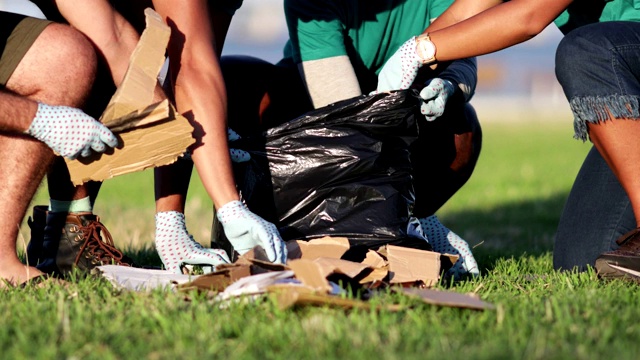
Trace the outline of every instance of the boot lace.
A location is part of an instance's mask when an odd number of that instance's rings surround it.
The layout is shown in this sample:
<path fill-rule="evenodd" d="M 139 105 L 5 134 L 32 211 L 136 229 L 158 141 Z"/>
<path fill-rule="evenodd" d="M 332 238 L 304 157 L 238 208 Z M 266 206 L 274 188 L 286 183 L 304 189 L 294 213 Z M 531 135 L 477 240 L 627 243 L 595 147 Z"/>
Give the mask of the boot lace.
<path fill-rule="evenodd" d="M 85 250 L 92 258 L 92 263 L 98 262 L 102 265 L 113 264 L 125 266 L 130 266 L 132 265 L 125 261 L 125 256 L 120 250 L 116 248 L 110 233 L 100 221 L 96 220 L 97 221 L 91 221 L 85 226 L 81 226 L 80 229 L 83 234 L 84 240 L 83 244 L 78 253 L 75 260 L 75 265 L 78 265 Z M 104 240 L 100 237 L 102 233 Z"/>

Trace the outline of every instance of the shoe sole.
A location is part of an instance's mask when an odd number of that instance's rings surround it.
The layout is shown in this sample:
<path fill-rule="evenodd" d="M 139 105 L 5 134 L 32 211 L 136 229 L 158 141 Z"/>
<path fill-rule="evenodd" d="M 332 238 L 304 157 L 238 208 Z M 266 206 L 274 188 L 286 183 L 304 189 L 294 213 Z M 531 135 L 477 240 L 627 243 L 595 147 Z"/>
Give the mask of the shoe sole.
<path fill-rule="evenodd" d="M 607 280 L 619 279 L 626 280 L 630 280 L 640 284 L 640 272 L 633 270 L 614 264 L 610 262 L 605 259 L 597 259 L 595 263 L 595 268 L 599 278 Z"/>

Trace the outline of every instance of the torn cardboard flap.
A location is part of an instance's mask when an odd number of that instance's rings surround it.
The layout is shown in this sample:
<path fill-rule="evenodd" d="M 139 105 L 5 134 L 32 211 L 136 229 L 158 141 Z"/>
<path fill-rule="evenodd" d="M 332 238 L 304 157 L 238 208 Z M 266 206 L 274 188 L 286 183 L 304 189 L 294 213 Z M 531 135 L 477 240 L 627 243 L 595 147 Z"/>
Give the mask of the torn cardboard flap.
<path fill-rule="evenodd" d="M 218 292 L 223 291 L 230 285 L 240 279 L 251 275 L 250 268 L 249 266 L 237 265 L 231 265 L 212 273 L 199 276 L 190 282 L 178 286 L 179 289 L 185 291 L 193 290 L 206 291 L 213 291 Z"/>
<path fill-rule="evenodd" d="M 424 302 L 432 305 L 436 305 L 471 309 L 480 310 L 495 309 L 494 305 L 483 301 L 476 297 L 471 295 L 464 294 L 448 291 L 440 291 L 431 289 L 409 288 L 402 288 L 401 292 L 409 296 L 421 299 Z"/>
<path fill-rule="evenodd" d="M 124 78 L 101 117 L 101 121 L 115 132 L 119 139 L 119 147 L 102 154 L 94 154 L 90 157 L 73 160 L 66 160 L 73 184 L 78 185 L 90 180 L 101 181 L 117 176 L 175 162 L 195 140 L 192 135 L 193 128 L 187 119 L 176 113 L 175 109 L 166 101 L 153 105 L 154 90 L 157 85 L 157 76 L 165 60 L 164 56 L 170 34 L 170 29 L 153 9 L 145 9 L 146 27 L 132 55 Z"/>
<path fill-rule="evenodd" d="M 130 58 L 129 65 L 122 82 L 111 99 L 100 119 L 105 125 L 110 126 L 117 119 L 152 104 L 158 75 L 165 60 L 165 53 L 171 32 L 170 28 L 166 25 L 158 13 L 148 7 L 145 11 L 146 26 L 137 45 Z"/>
<path fill-rule="evenodd" d="M 428 288 L 438 283 L 440 276 L 440 253 L 390 245 L 384 245 L 378 252 L 386 257 L 389 267 L 389 280 L 391 284 L 409 284 L 418 281 L 422 281 Z"/>
<path fill-rule="evenodd" d="M 111 131 L 115 133 L 120 133 L 124 131 L 148 125 L 174 117 L 173 110 L 167 98 L 161 102 L 150 105 L 143 109 L 140 109 L 121 117 L 112 120 L 108 126 Z"/>
<path fill-rule="evenodd" d="M 314 259 L 323 257 L 339 259 L 349 250 L 350 246 L 348 238 L 340 237 L 332 237 L 326 236 L 324 237 L 307 241 L 301 240 L 287 242 L 288 253 L 289 252 L 288 258 L 293 259 Z"/>
<path fill-rule="evenodd" d="M 319 293 L 328 293 L 331 291 L 331 287 L 321 266 L 312 260 L 308 259 L 297 259 L 288 261 L 288 266 L 293 270 L 296 279 L 300 280 L 302 284 Z"/>

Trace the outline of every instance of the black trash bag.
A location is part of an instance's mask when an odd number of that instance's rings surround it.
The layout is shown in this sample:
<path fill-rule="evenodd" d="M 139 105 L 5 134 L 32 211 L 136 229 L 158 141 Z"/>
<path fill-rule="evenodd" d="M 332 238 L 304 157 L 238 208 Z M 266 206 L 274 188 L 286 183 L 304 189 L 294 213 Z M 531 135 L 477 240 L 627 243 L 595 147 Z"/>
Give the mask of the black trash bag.
<path fill-rule="evenodd" d="M 415 199 L 412 181 L 409 146 L 418 138 L 417 120 L 420 115 L 416 91 L 410 90 L 354 98 L 323 107 L 260 134 L 245 136 L 231 145 L 251 153 L 251 161 L 234 165 L 234 171 L 240 192 L 250 210 L 277 226 L 284 240 L 312 239 L 328 235 L 348 237 L 352 245 L 375 247 L 388 243 L 395 243 L 408 237 L 407 228 Z M 214 229 L 214 241 L 220 244 L 223 231 Z"/>

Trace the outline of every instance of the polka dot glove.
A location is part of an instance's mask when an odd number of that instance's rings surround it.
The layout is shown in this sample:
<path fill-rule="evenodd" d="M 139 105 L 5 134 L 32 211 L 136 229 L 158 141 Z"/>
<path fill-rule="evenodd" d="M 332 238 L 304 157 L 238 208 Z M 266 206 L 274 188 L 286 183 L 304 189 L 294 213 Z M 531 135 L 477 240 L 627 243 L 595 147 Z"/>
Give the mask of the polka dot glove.
<path fill-rule="evenodd" d="M 432 121 L 441 116 L 444 112 L 447 100 L 454 93 L 455 89 L 453 85 L 450 81 L 437 78 L 435 78 L 428 81 L 420 92 L 421 104 L 421 112 L 425 117 L 427 121 Z"/>
<path fill-rule="evenodd" d="M 408 89 L 412 84 L 418 73 L 419 68 L 423 65 L 422 59 L 418 55 L 416 51 L 416 37 L 414 36 L 403 44 L 384 65 L 378 76 L 378 81 L 377 92 L 383 92 L 387 91 Z"/>
<path fill-rule="evenodd" d="M 239 163 L 245 162 L 250 160 L 250 154 L 245 151 L 240 149 L 230 148 L 230 155 L 232 162 Z M 228 127 L 228 141 L 231 142 L 241 139 L 240 135 L 233 130 Z"/>
<path fill-rule="evenodd" d="M 178 274 L 182 273 L 182 269 L 184 265 L 194 265 L 215 267 L 221 264 L 231 263 L 230 259 L 225 251 L 220 249 L 211 249 L 205 248 L 193 239 L 186 229 L 185 219 L 184 214 L 176 211 L 158 212 L 155 217 L 156 225 L 156 234 L 155 241 L 156 249 L 166 269 Z"/>
<path fill-rule="evenodd" d="M 452 276 L 455 280 L 459 280 L 466 276 L 479 276 L 479 269 L 476 261 L 467 242 L 446 227 L 439 221 L 435 215 L 419 219 L 425 234 L 433 248 L 435 252 L 454 254 L 460 256 L 458 260 L 448 272 L 444 276 Z"/>
<path fill-rule="evenodd" d="M 285 243 L 281 238 L 277 229 L 274 224 L 270 223 L 253 213 L 240 201 L 235 200 L 228 203 L 217 210 L 216 215 L 223 227 L 226 236 L 237 252 L 242 255 L 259 244 L 265 251 L 269 260 L 276 263 L 286 263 L 287 257 L 287 253 Z"/>
<path fill-rule="evenodd" d="M 79 109 L 65 106 L 51 106 L 39 102 L 37 112 L 29 128 L 26 133 L 43 142 L 59 155 L 73 160 L 79 156 L 86 157 L 90 155 L 92 151 L 103 152 L 109 147 L 114 147 L 118 145 L 118 141 L 114 134 L 105 126 Z"/>

